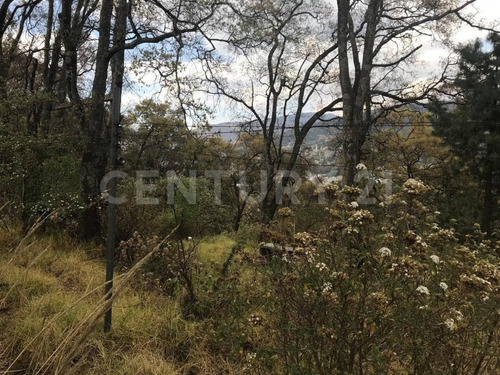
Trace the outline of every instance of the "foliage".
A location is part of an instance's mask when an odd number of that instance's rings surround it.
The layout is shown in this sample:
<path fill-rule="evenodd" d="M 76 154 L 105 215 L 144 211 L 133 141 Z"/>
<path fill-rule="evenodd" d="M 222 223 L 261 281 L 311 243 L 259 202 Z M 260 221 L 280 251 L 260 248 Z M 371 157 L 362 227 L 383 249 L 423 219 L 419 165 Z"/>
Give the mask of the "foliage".
<path fill-rule="evenodd" d="M 193 160 L 196 143 L 190 136 L 189 131 L 180 117 L 181 113 L 174 110 L 169 103 L 157 103 L 151 100 L 144 100 L 135 107 L 123 120 L 124 131 L 123 138 L 123 156 L 126 160 L 126 171 L 131 171 L 151 169 L 156 170 L 163 174 L 171 170 L 178 172 L 184 172 L 189 169 Z"/>
<path fill-rule="evenodd" d="M 500 155 L 498 151 L 500 143 L 500 127 L 498 123 L 499 113 L 498 99 L 500 95 L 499 83 L 500 53 L 500 40 L 497 34 L 491 34 L 486 41 L 491 44 L 491 50 L 487 51 L 485 45 L 478 40 L 459 49 L 460 57 L 459 72 L 453 84 L 461 96 L 461 103 L 453 112 L 448 112 L 446 107 L 436 103 L 434 110 L 436 114 L 435 123 L 436 133 L 444 138 L 457 155 L 469 166 L 481 184 L 483 198 L 482 229 L 488 233 L 492 232 L 492 221 L 496 219 L 498 208 L 498 178 L 500 171 Z"/>
<path fill-rule="evenodd" d="M 272 232 L 273 240 L 293 244 L 294 251 L 265 260 L 236 247 L 228 254 L 227 262 L 210 265 L 205 257 L 193 278 L 197 298 L 196 309 L 189 309 L 201 321 L 211 350 L 242 363 L 244 372 L 259 374 L 281 373 L 314 374 L 382 373 L 457 374 L 490 374 L 498 359 L 495 351 L 499 333 L 498 314 L 500 279 L 500 243 L 498 238 L 487 239 L 478 225 L 467 235 L 439 226 L 440 214 L 435 210 L 432 187 L 416 179 L 407 179 L 401 186 L 388 205 L 367 207 L 345 203 L 358 197 L 362 189 L 330 185 L 326 188 L 328 205 L 324 210 L 326 217 L 317 231 L 294 233 L 295 218 L 302 213 L 286 208 L 280 210 Z M 193 258 L 194 268 L 198 261 Z"/>
<path fill-rule="evenodd" d="M 190 306 L 196 303 L 197 299 L 193 283 L 194 278 L 193 274 L 198 267 L 199 263 L 197 260 L 197 244 L 189 240 L 185 243 L 181 241 L 165 243 L 142 268 L 143 272 L 139 280 L 145 282 L 147 286 L 159 289 L 167 295 L 173 295 L 181 286 L 187 294 Z M 158 244 L 159 240 L 155 237 L 147 238 L 147 239 L 135 232 L 133 236 L 129 240 L 120 242 L 118 258 L 118 262 L 122 271 L 126 271 L 130 269 L 138 263 L 143 258 Z"/>
<path fill-rule="evenodd" d="M 498 230 L 499 124 L 499 35 L 461 47 L 457 78 L 450 87 L 443 87 L 449 63 L 439 77 L 414 82 L 419 38 L 431 32 L 447 38 L 456 22 L 474 23 L 464 11 L 474 0 L 337 1 L 285 0 L 230 2 L 179 0 L 171 2 L 3 0 L 0 11 L 0 372 L 48 373 L 63 363 L 74 373 L 91 374 L 155 373 L 196 374 L 488 375 L 498 371 L 500 332 L 500 234 Z M 80 243 L 66 235 L 76 233 L 77 216 L 81 218 L 83 239 L 101 238 L 108 192 L 99 190 L 106 170 L 111 129 L 107 94 L 109 62 L 113 61 L 113 101 L 115 105 L 125 67 L 124 48 L 136 74 L 155 74 L 171 94 L 166 101 L 143 100 L 120 120 L 124 178 L 119 178 L 119 192 L 127 201 L 118 206 L 116 266 L 121 294 L 113 293 L 114 301 L 102 297 L 104 277 L 103 248 L 97 244 Z M 333 143 L 342 145 L 343 186 L 332 183 L 322 186 L 304 178 L 313 163 L 302 155 L 310 129 L 330 126 Z M 215 95 L 215 106 L 232 103 L 239 124 L 219 125 L 231 131 L 240 126 L 238 139 L 226 142 L 207 125 L 208 105 L 197 98 Z M 446 89 L 456 90 L 457 108 L 436 104 L 434 118 L 421 110 Z M 95 326 L 111 301 L 114 305 L 112 334 L 104 334 Z M 303 177 L 302 187 L 279 202 L 281 185 L 291 186 L 296 176 Z M 331 120 L 332 113 L 342 111 L 343 119 Z M 137 59 L 134 48 L 147 43 Z M 271 251 L 262 257 L 260 241 Z M 160 240 L 177 228 L 167 243 Z M 138 170 L 154 173 L 142 178 Z"/>
<path fill-rule="evenodd" d="M 480 192 L 480 187 L 474 176 L 472 168 L 464 164 L 462 159 L 457 156 L 444 140 L 435 134 L 432 125 L 430 113 L 421 113 L 404 109 L 393 113 L 381 120 L 379 125 L 365 145 L 364 150 L 364 162 L 369 166 L 371 171 L 379 171 L 380 176 L 371 176 L 372 180 L 379 178 L 390 178 L 394 184 L 400 186 L 409 178 L 417 178 L 433 188 L 429 197 L 436 209 L 440 214 L 436 220 L 441 225 L 455 228 L 461 233 L 470 232 L 473 224 L 479 221 L 481 216 L 481 202 L 476 199 Z"/>
<path fill-rule="evenodd" d="M 481 231 L 461 239 L 453 230 L 441 228 L 434 220 L 432 209 L 422 204 L 430 188 L 416 180 L 409 179 L 393 198 L 393 204 L 383 209 L 368 210 L 353 208 L 337 198 L 327 209 L 331 218 L 319 234 L 297 233 L 294 254 L 278 257 L 261 270 L 263 276 L 260 295 L 267 301 L 249 312 L 260 316 L 258 323 L 253 319 L 253 333 L 260 338 L 246 357 L 252 373 L 340 374 L 345 373 L 400 373 L 443 374 L 454 373 L 456 368 L 460 374 L 491 373 L 494 367 L 496 341 L 498 337 L 498 289 L 500 285 L 499 242 L 486 240 Z"/>
<path fill-rule="evenodd" d="M 0 142 L 0 153 L 2 157 L 0 184 L 2 192 L 2 201 L 11 203 L 13 217 L 22 218 L 26 227 L 42 214 L 58 210 L 58 222 L 64 226 L 73 226 L 78 213 L 83 208 L 80 198 L 79 161 L 74 153 L 75 142 L 63 134 L 45 139 L 38 139 L 18 133 L 14 133 L 2 138 Z"/>
<path fill-rule="evenodd" d="M 202 240 L 175 240 L 165 245 L 146 266 L 117 306 L 115 339 L 125 344 L 146 342 L 140 367 L 168 359 L 174 370 L 186 374 L 199 360 L 198 353 L 222 361 L 206 363 L 204 373 L 216 373 L 223 362 L 232 369 L 232 373 L 267 374 L 346 374 L 362 372 L 368 374 L 492 374 L 499 356 L 496 351 L 499 335 L 500 241 L 496 234 L 488 240 L 477 225 L 468 236 L 440 226 L 432 198 L 433 188 L 416 179 L 408 179 L 401 185 L 387 205 L 366 207 L 352 203 L 363 190 L 355 187 L 326 186 L 325 218 L 316 231 L 294 233 L 294 222 L 302 212 L 288 208 L 280 209 L 273 233 L 283 243 L 293 245 L 293 251 L 263 260 L 255 250 L 221 237 Z M 79 254 L 67 250 L 63 258 L 47 248 L 47 240 L 35 239 L 32 244 L 26 243 L 16 253 L 13 264 L 2 266 L 2 280 L 16 284 L 7 301 L 9 307 L 26 317 L 13 316 L 14 341 L 18 348 L 35 334 L 43 309 L 46 319 L 65 307 L 96 280 L 97 265 L 92 261 L 82 268 Z M 118 264 L 122 271 L 130 268 L 157 243 L 158 239 L 135 235 L 122 243 Z M 81 357 L 87 368 L 116 368 L 120 362 L 108 363 L 104 354 L 111 344 L 95 333 L 81 350 L 88 354 L 100 347 L 97 355 Z M 39 364 L 62 336 L 64 331 L 50 330 L 44 336 L 47 345 L 40 351 L 24 354 L 25 363 Z M 69 314 L 65 325 L 77 324 L 81 315 Z M 124 348 L 120 355 L 129 358 L 140 354 Z M 69 294 L 61 293 L 61 287 L 76 291 Z M 128 358 L 122 366 L 132 368 Z M 132 323 L 134 319 L 142 322 L 140 327 Z M 34 247 L 36 259 L 29 255 Z M 62 301 L 59 295 L 65 295 L 69 300 Z M 29 317 L 34 321 L 28 328 Z"/>

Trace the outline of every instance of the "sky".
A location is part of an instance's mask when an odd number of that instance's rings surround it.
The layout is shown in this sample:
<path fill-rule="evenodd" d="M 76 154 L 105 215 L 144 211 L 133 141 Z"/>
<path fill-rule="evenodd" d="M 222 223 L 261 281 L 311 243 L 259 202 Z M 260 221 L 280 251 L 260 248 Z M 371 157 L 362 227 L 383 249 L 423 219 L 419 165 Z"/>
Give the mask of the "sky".
<path fill-rule="evenodd" d="M 483 24 L 491 26 L 500 25 L 500 0 L 477 0 L 473 7 L 471 7 L 471 12 L 474 7 L 477 12 L 477 19 L 481 21 Z M 427 40 L 420 54 L 420 60 L 431 65 L 435 64 L 448 55 L 449 51 L 445 50 L 439 45 L 431 41 Z M 482 31 L 464 24 L 463 26 L 454 32 L 452 38 L 455 43 L 466 43 L 476 39 L 486 37 L 487 33 L 486 31 Z"/>
<path fill-rule="evenodd" d="M 127 87 L 124 92 L 122 101 L 124 110 L 130 110 L 142 99 L 153 97 L 157 100 L 164 100 L 169 96 L 165 89 L 162 90 L 158 82 L 158 78 L 154 73 L 148 72 L 141 74 L 137 74 L 130 72 L 128 78 L 132 84 Z M 439 70 L 441 62 L 450 54 L 450 50 L 443 47 L 443 45 L 429 37 L 422 39 L 423 48 L 418 52 L 416 65 L 418 66 L 415 71 L 415 81 L 423 80 Z M 496 26 L 500 25 L 500 1 L 496 0 L 477 0 L 473 8 L 468 9 L 473 12 L 477 11 L 476 20 L 480 20 L 482 24 L 490 26 Z M 452 40 L 454 44 L 466 43 L 477 38 L 484 38 L 488 33 L 477 29 L 464 25 L 456 30 L 452 30 Z M 235 120 L 233 112 L 230 108 L 215 103 L 213 98 L 204 97 L 198 94 L 198 99 L 208 102 L 209 105 L 216 105 L 217 109 L 214 113 L 211 123 L 215 124 L 222 122 Z"/>

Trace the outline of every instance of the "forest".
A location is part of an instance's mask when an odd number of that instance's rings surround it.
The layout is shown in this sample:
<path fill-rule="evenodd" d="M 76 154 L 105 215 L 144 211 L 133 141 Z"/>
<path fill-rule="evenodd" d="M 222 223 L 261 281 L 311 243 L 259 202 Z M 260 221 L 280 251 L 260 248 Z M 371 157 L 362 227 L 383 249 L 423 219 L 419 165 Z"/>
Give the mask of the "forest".
<path fill-rule="evenodd" d="M 357 375 L 500 375 L 500 5 L 482 0 L 4 0 L 0 3 L 0 374 L 89 374 L 181 375 L 230 374 Z"/>

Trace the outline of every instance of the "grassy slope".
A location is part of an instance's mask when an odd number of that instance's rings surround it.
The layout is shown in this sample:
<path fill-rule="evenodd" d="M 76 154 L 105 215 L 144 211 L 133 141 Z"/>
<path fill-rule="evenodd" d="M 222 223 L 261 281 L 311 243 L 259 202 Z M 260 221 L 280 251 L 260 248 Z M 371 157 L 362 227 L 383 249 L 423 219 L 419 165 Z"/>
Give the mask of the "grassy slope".
<path fill-rule="evenodd" d="M 67 333 L 67 329 L 78 323 L 97 303 L 103 292 L 104 264 L 99 258 L 98 250 L 75 243 L 64 236 L 38 237 L 29 241 L 15 251 L 12 250 L 20 240 L 17 233 L 0 233 L 0 374 L 5 371 L 18 355 L 18 360 L 11 369 L 33 372 L 48 358 Z M 190 373 L 190 369 L 199 374 L 238 373 L 236 369 L 220 359 L 210 357 L 204 349 L 202 336 L 195 322 L 189 322 L 182 319 L 178 303 L 170 298 L 129 286 L 114 304 L 112 333 L 108 335 L 103 334 L 101 320 L 79 350 L 79 360 L 74 373 L 83 374 L 173 374 Z M 200 243 L 200 261 L 222 263 L 234 242 L 227 237 L 220 236 Z M 78 299 L 92 291 L 96 291 L 81 301 Z"/>

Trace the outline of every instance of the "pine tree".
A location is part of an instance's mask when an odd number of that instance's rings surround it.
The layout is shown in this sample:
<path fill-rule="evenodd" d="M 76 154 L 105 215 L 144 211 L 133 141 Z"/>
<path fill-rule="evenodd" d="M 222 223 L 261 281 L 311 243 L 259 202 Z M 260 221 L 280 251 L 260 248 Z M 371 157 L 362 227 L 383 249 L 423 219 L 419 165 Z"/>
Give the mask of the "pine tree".
<path fill-rule="evenodd" d="M 484 42 L 478 40 L 459 49 L 460 54 L 459 69 L 454 85 L 459 93 L 460 103 L 453 111 L 449 112 L 442 105 L 435 109 L 436 113 L 435 131 L 447 141 L 453 149 L 469 166 L 476 175 L 481 183 L 483 195 L 483 209 L 481 221 L 481 229 L 489 234 L 492 230 L 492 221 L 497 210 L 498 200 L 498 179 L 500 172 L 500 36 L 496 34 L 490 34 Z"/>

